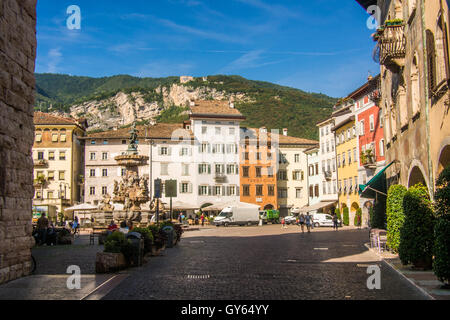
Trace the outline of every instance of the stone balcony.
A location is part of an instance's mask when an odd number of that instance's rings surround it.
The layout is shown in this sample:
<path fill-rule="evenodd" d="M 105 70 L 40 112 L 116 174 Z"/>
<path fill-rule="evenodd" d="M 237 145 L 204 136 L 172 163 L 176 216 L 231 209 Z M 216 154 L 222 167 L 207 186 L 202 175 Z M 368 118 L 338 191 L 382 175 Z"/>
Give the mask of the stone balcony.
<path fill-rule="evenodd" d="M 385 26 L 383 31 L 379 33 L 378 37 L 378 41 L 380 52 L 379 60 L 381 65 L 388 67 L 395 65 L 399 67 L 404 66 L 404 62 L 406 53 L 406 38 L 404 34 L 404 29 L 405 27 L 402 23 L 401 25 Z"/>

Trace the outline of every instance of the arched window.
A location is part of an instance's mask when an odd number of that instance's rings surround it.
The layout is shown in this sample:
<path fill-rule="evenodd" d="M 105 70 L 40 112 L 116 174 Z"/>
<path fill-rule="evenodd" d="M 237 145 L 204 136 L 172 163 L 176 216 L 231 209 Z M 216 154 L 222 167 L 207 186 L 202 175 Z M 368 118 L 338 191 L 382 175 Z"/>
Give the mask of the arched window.
<path fill-rule="evenodd" d="M 400 127 L 402 128 L 408 124 L 408 112 L 407 108 L 406 91 L 405 87 L 401 84 L 398 89 L 397 96 L 397 104 L 399 113 Z"/>
<path fill-rule="evenodd" d="M 418 65 L 418 58 L 417 54 L 415 54 L 413 60 L 413 62 L 411 66 L 411 74 L 410 78 L 411 82 L 411 98 L 412 116 L 414 117 L 420 110 L 420 77 Z"/>

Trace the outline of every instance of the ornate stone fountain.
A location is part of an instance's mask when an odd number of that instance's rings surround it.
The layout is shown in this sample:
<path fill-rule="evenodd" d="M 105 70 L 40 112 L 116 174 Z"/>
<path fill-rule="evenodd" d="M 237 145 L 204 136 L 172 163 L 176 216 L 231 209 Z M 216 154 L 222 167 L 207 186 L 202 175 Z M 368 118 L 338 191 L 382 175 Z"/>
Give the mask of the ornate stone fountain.
<path fill-rule="evenodd" d="M 123 211 L 114 211 L 114 220 L 118 221 L 126 219 L 135 222 L 141 222 L 141 206 L 150 201 L 148 187 L 148 178 L 144 177 L 139 177 L 139 167 L 145 165 L 149 158 L 148 156 L 139 155 L 137 148 L 138 133 L 135 122 L 130 133 L 130 143 L 126 152 L 119 156 L 115 157 L 115 159 L 119 165 L 125 168 L 126 172 L 121 181 L 114 181 L 113 202 L 123 204 Z"/>

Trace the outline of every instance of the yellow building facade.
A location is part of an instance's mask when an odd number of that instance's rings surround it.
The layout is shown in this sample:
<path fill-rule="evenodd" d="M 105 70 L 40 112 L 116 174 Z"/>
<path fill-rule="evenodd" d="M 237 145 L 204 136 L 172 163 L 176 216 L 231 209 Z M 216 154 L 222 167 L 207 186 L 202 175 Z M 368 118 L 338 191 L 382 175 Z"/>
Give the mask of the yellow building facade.
<path fill-rule="evenodd" d="M 354 115 L 349 114 L 347 118 L 338 124 L 333 128 L 336 138 L 336 151 L 338 182 L 339 208 L 342 214 L 345 207 L 349 208 L 349 222 L 352 227 L 354 224 L 354 219 L 356 212 L 359 208 L 359 191 L 358 170 L 359 162 L 358 139 Z"/>
<path fill-rule="evenodd" d="M 83 147 L 80 138 L 85 134 L 85 125 L 79 123 L 73 119 L 54 116 L 36 111 L 34 116 L 35 132 L 35 141 L 33 146 L 34 178 L 35 195 L 33 201 L 33 205 L 36 210 L 50 211 L 51 215 L 55 215 L 51 208 L 56 208 L 56 214 L 64 213 L 64 209 L 69 207 L 76 203 L 81 201 L 82 187 L 84 169 L 83 152 Z M 56 216 L 49 217 L 55 220 Z"/>

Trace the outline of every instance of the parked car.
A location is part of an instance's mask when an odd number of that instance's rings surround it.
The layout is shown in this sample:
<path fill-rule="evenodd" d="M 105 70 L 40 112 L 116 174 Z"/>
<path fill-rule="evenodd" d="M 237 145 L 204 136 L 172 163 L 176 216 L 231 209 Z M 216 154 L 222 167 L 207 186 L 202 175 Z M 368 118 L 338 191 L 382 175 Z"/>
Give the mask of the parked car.
<path fill-rule="evenodd" d="M 334 225 L 332 216 L 328 214 L 316 213 L 318 214 L 314 214 L 313 219 L 314 227 L 333 227 Z M 342 221 L 340 220 L 338 220 L 338 225 L 342 227 Z"/>
<path fill-rule="evenodd" d="M 284 217 L 286 225 L 287 224 L 295 224 L 297 219 L 297 217 L 293 215 L 289 215 L 285 217 Z"/>

